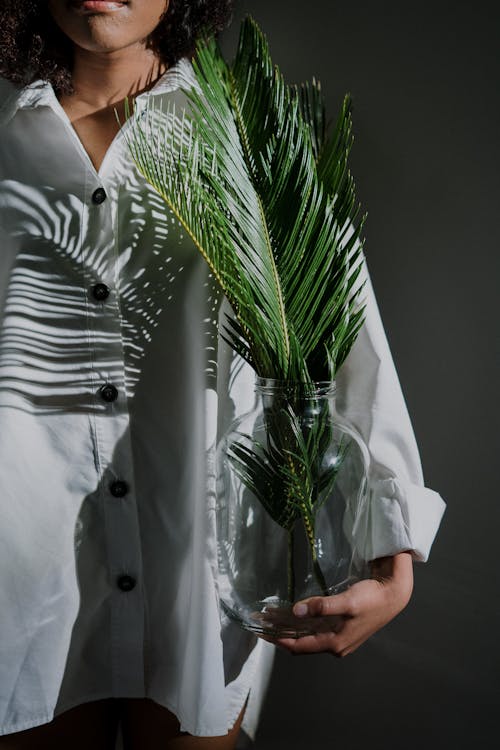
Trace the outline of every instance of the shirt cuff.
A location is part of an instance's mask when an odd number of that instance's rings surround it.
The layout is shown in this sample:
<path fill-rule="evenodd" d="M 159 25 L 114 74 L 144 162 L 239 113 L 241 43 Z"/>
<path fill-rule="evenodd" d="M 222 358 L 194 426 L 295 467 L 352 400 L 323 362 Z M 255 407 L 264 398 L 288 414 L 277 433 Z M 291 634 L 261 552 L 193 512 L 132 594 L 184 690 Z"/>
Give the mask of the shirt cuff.
<path fill-rule="evenodd" d="M 369 561 L 380 557 L 391 556 L 403 551 L 411 551 L 413 561 L 426 562 L 446 507 L 444 502 L 438 493 L 428 488 L 411 483 L 403 483 L 394 478 L 380 479 L 371 484 L 369 496 L 368 521 L 366 528 L 366 544 L 364 558 Z"/>

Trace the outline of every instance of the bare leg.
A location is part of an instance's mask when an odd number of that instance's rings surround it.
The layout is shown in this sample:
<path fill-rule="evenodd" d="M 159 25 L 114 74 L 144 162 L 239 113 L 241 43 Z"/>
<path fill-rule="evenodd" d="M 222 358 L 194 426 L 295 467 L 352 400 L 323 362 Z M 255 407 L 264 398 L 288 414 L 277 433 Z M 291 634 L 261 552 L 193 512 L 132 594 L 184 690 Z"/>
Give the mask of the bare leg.
<path fill-rule="evenodd" d="M 150 699 L 122 699 L 122 726 L 124 750 L 234 750 L 245 708 L 243 709 L 235 725 L 227 735 L 220 737 L 196 737 L 184 732 L 180 732 L 180 725 L 175 715 Z"/>
<path fill-rule="evenodd" d="M 0 737 L 0 750 L 69 750 L 90 750 L 114 750 L 119 722 L 119 705 L 116 699 L 106 699 L 82 704 L 60 714 L 49 723 L 30 729 L 6 735 Z"/>

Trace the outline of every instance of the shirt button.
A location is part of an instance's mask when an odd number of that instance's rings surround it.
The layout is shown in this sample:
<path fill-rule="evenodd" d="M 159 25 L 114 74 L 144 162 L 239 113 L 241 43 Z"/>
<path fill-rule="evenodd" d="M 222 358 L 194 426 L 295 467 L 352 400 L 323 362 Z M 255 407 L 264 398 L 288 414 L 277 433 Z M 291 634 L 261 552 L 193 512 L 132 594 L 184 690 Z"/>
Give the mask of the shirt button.
<path fill-rule="evenodd" d="M 102 283 L 96 283 L 92 288 L 92 294 L 95 299 L 99 301 L 105 300 L 109 295 L 110 291 L 106 284 Z"/>
<path fill-rule="evenodd" d="M 92 201 L 95 205 L 99 205 L 103 203 L 106 199 L 107 196 L 105 191 L 102 187 L 98 187 L 92 194 L 92 198 L 91 196 Z"/>
<path fill-rule="evenodd" d="M 100 387 L 99 392 L 102 399 L 107 402 L 112 402 L 116 400 L 118 396 L 118 392 L 115 386 L 109 383 L 107 383 Z"/>
<path fill-rule="evenodd" d="M 125 496 L 128 491 L 128 485 L 125 481 L 121 480 L 116 480 L 111 483 L 109 488 L 111 493 L 114 497 L 120 498 Z"/>
<path fill-rule="evenodd" d="M 117 585 L 119 589 L 125 592 L 131 591 L 136 585 L 136 582 L 134 578 L 128 575 L 122 575 L 117 578 Z"/>

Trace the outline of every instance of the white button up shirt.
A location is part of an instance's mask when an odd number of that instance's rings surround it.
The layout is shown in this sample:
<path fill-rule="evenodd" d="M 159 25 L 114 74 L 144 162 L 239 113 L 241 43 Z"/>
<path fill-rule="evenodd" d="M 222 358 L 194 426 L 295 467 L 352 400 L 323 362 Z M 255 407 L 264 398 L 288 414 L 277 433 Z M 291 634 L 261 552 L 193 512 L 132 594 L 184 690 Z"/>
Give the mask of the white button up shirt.
<path fill-rule="evenodd" d="M 177 714 L 182 729 L 196 735 L 225 735 L 249 697 L 243 728 L 253 736 L 272 660 L 273 647 L 220 617 L 217 598 L 214 508 L 213 445 L 235 416 L 253 405 L 253 373 L 217 337 L 217 322 L 225 307 L 201 256 L 161 199 L 135 169 L 122 132 L 118 133 L 97 172 L 49 83 L 40 80 L 21 89 L 1 80 L 0 93 L 0 735 L 49 722 L 54 715 L 83 702 L 110 697 L 149 697 Z M 415 439 L 368 276 L 366 322 L 337 379 L 338 407 L 362 434 L 371 454 L 369 559 L 410 549 L 415 560 L 426 561 L 444 509 L 440 496 L 424 486 Z M 179 88 L 193 82 L 190 62 L 183 60 L 136 100 L 135 117 L 140 116 L 150 96 L 185 101 Z"/>

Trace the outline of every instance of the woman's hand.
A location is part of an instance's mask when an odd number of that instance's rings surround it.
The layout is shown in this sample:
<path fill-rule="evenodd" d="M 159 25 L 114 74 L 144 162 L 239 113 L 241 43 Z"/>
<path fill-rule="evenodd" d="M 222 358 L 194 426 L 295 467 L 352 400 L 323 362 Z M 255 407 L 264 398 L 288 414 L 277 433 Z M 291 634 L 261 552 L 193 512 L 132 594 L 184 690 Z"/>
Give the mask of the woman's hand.
<path fill-rule="evenodd" d="M 306 636 L 296 639 L 289 638 L 267 639 L 295 654 L 327 652 L 338 657 L 343 657 L 353 652 L 365 641 L 402 611 L 409 601 L 413 588 L 413 563 L 410 552 L 402 552 L 393 556 L 375 559 L 371 564 L 372 579 L 358 582 L 342 593 L 326 597 L 312 597 L 294 605 L 294 614 L 300 616 L 332 618 L 332 629 L 336 632 L 323 632 L 313 636 Z"/>

